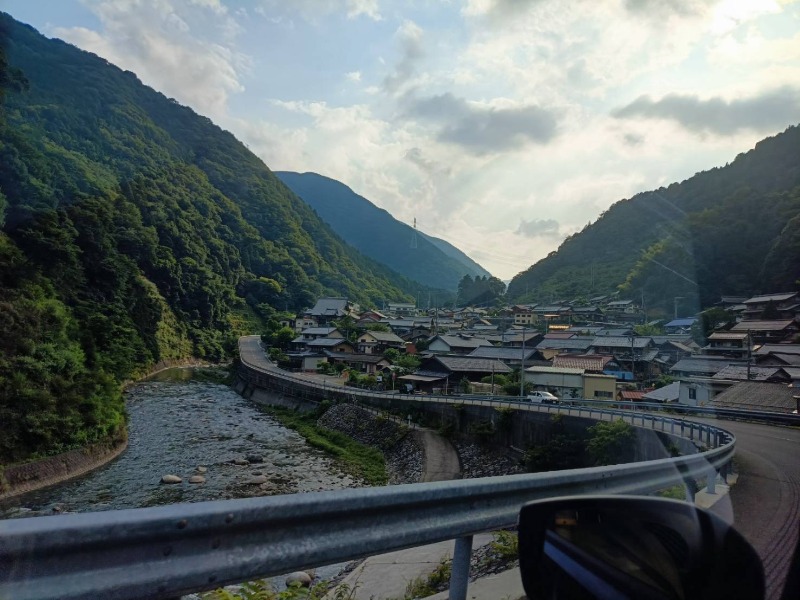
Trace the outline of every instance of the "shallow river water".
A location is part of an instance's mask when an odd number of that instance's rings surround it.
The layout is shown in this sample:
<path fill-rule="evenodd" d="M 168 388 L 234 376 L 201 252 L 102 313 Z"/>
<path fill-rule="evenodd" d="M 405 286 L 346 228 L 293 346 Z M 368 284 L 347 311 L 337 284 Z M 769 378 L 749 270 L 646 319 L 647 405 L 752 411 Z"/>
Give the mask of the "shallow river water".
<path fill-rule="evenodd" d="M 187 370 L 171 370 L 158 376 L 163 381 L 147 381 L 131 387 L 126 393 L 129 418 L 129 445 L 119 458 L 81 478 L 15 498 L 0 506 L 0 518 L 28 516 L 58 512 L 79 512 L 152 506 L 165 504 L 334 489 L 353 486 L 355 482 L 319 451 L 307 445 L 299 434 L 282 426 L 226 386 L 181 380 L 187 375 Z M 263 462 L 241 466 L 233 464 L 233 460 L 253 455 L 263 457 Z M 197 474 L 197 467 L 205 467 L 205 484 L 188 484 L 189 477 Z M 161 479 L 167 473 L 183 478 L 182 484 L 162 485 Z"/>

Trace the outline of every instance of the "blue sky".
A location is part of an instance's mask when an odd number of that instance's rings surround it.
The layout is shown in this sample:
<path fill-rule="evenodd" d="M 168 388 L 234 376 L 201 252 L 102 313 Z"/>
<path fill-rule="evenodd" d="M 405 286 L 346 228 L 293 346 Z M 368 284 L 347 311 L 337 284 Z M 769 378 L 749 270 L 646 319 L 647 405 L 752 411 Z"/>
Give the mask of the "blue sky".
<path fill-rule="evenodd" d="M 421 231 L 449 240 L 502 279 L 507 279 L 557 248 L 563 238 L 581 229 L 616 201 L 729 162 L 759 140 L 800 122 L 800 3 L 791 0 L 414 0 L 406 2 L 363 0 L 3 0 L 1 8 L 49 36 L 63 39 L 136 73 L 147 84 L 189 106 L 235 134 L 273 170 L 314 171 L 339 180 L 407 223 L 416 217 Z"/>

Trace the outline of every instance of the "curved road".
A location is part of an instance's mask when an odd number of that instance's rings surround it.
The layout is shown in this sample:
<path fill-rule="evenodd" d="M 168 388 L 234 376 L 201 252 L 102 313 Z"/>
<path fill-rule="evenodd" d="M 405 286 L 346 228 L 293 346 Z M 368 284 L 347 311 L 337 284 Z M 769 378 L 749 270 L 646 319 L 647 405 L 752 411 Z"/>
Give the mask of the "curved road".
<path fill-rule="evenodd" d="M 800 533 L 800 429 L 780 427 L 726 420 L 692 418 L 691 420 L 714 424 L 733 433 L 737 439 L 735 463 L 739 478 L 730 491 L 734 525 L 755 548 L 762 560 L 767 581 L 767 598 L 779 598 Z"/>

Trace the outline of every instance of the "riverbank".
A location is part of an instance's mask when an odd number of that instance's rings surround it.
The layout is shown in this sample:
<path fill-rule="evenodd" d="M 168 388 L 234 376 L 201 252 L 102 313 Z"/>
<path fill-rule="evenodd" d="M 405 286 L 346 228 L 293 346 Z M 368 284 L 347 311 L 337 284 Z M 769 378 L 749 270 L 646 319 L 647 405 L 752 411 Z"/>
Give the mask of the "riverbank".
<path fill-rule="evenodd" d="M 60 454 L 29 462 L 0 468 L 0 502 L 26 493 L 61 483 L 86 474 L 106 464 L 120 455 L 127 447 L 127 432 L 123 431 L 115 438 L 81 448 L 74 449 Z"/>
<path fill-rule="evenodd" d="M 127 422 L 125 429 L 107 440 L 54 455 L 22 463 L 9 465 L 0 465 L 0 502 L 23 494 L 59 484 L 84 475 L 107 464 L 116 458 L 127 448 L 128 441 Z M 226 367 L 197 359 L 161 360 L 139 378 L 121 383 L 123 392 L 130 387 L 170 369 L 185 368 L 221 369 Z M 201 380 L 209 380 L 211 377 L 205 377 Z"/>

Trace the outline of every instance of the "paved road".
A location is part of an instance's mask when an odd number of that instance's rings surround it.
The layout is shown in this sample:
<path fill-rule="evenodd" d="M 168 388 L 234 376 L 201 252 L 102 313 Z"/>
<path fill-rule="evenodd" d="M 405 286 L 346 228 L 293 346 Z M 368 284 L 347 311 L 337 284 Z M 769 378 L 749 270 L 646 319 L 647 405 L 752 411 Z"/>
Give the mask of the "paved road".
<path fill-rule="evenodd" d="M 735 461 L 739 475 L 737 484 L 731 488 L 731 499 L 734 525 L 755 548 L 762 559 L 767 580 L 767 598 L 779 598 L 800 532 L 800 430 L 796 429 L 732 421 L 692 418 L 692 420 L 715 424 L 733 433 L 737 437 L 736 456 Z"/>
<path fill-rule="evenodd" d="M 425 461 L 421 481 L 423 482 L 444 481 L 461 478 L 460 464 L 458 455 L 451 443 L 439 434 L 425 429 L 417 431 L 424 449 Z"/>

